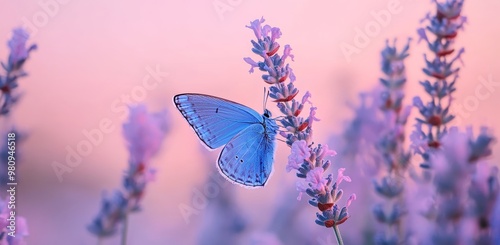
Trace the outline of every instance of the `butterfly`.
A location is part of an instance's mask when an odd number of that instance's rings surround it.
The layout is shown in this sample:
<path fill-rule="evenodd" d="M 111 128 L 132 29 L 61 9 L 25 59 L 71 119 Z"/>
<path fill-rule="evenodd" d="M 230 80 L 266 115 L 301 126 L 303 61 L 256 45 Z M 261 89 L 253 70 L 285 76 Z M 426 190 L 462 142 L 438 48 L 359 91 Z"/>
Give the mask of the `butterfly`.
<path fill-rule="evenodd" d="M 272 172 L 275 148 L 275 140 L 278 128 L 275 120 L 271 118 L 271 112 L 266 109 L 262 115 L 247 106 L 228 100 L 208 95 L 187 93 L 174 96 L 173 100 L 177 108 L 194 130 L 202 142 L 210 149 L 215 149 L 224 146 L 218 158 L 217 163 L 219 170 L 231 182 L 248 187 L 257 187 L 264 186 Z"/>

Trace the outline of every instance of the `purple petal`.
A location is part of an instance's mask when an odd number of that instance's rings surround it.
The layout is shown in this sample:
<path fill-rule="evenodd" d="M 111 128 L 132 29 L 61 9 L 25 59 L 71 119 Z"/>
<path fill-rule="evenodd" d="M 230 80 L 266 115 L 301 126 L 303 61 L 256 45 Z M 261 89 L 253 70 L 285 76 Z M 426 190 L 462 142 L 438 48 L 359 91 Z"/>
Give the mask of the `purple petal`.
<path fill-rule="evenodd" d="M 245 57 L 244 60 L 247 63 L 251 65 L 251 67 L 249 71 L 249 73 L 253 73 L 254 72 L 254 68 L 257 68 L 258 67 L 258 63 L 249 57 Z"/>

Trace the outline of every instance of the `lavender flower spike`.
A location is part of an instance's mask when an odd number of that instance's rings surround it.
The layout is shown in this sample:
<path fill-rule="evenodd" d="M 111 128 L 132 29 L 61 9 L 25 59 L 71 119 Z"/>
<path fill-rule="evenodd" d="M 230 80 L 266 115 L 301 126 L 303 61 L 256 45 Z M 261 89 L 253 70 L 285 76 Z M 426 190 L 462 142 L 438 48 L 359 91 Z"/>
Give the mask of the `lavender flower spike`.
<path fill-rule="evenodd" d="M 437 10 L 435 15 L 428 14 L 425 19 L 429 22 L 428 26 L 417 30 L 421 39 L 426 41 L 430 50 L 433 54 L 430 59 L 424 54 L 426 66 L 423 68 L 423 72 L 428 76 L 430 80 L 425 80 L 420 82 L 430 97 L 430 101 L 424 104 L 420 98 L 414 100 L 414 104 L 419 110 L 422 117 L 416 120 L 428 128 L 424 131 L 420 130 L 417 134 L 422 134 L 428 145 L 432 150 L 440 148 L 441 144 L 441 139 L 447 131 L 447 124 L 455 117 L 449 113 L 456 81 L 458 77 L 459 67 L 455 67 L 455 61 L 459 60 L 464 51 L 463 47 L 457 52 L 453 45 L 460 29 L 462 28 L 466 21 L 466 17 L 460 16 L 464 0 L 448 0 L 441 2 L 434 0 L 436 4 Z M 429 152 L 420 153 L 424 159 L 429 159 Z M 435 37 L 433 41 L 427 36 L 426 31 L 431 33 Z M 431 167 L 424 163 L 422 167 Z"/>
<path fill-rule="evenodd" d="M 411 154 L 404 147 L 404 131 L 411 106 L 404 106 L 404 88 L 407 80 L 406 75 L 406 69 L 404 61 L 409 55 L 410 38 L 404 47 L 398 51 L 395 39 L 392 45 L 387 40 L 386 47 L 381 51 L 382 61 L 382 71 L 385 76 L 380 79 L 382 90 L 380 94 L 381 99 L 379 107 L 381 113 L 385 119 L 385 123 L 376 146 L 377 151 L 376 155 L 383 167 L 379 169 L 380 180 L 373 180 L 376 194 L 383 198 L 383 202 L 378 203 L 374 205 L 373 212 L 376 219 L 380 224 L 379 228 L 381 228 L 375 238 L 375 244 L 398 244 L 405 243 L 409 232 L 406 231 L 403 218 L 406 213 L 406 205 L 404 197 L 405 187 L 405 176 L 407 171 Z"/>
<path fill-rule="evenodd" d="M 123 190 L 116 191 L 112 197 L 105 196 L 99 214 L 88 227 L 89 231 L 100 238 L 111 236 L 115 234 L 119 227 L 123 227 L 122 242 L 126 240 L 127 215 L 132 212 L 136 212 L 140 210 L 140 205 L 142 200 L 145 195 L 145 191 L 148 183 L 154 179 L 155 170 L 150 165 L 152 157 L 158 153 L 169 127 L 165 111 L 158 113 L 148 113 L 147 109 L 144 105 L 130 106 L 130 112 L 128 121 L 123 124 L 123 135 L 126 141 L 127 147 L 130 154 L 128 169 L 125 174 L 123 182 Z"/>
<path fill-rule="evenodd" d="M 19 96 L 15 91 L 18 86 L 18 78 L 22 77 L 27 75 L 22 68 L 29 55 L 32 50 L 36 49 L 36 45 L 26 46 L 26 43 L 29 37 L 28 33 L 22 28 L 13 29 L 13 36 L 8 42 L 8 44 L 10 51 L 7 64 L 1 63 L 6 75 L 0 75 L 0 115 L 7 115 L 13 105 L 19 100 Z"/>
<path fill-rule="evenodd" d="M 294 85 L 296 78 L 290 66 L 287 62 L 287 58 L 294 59 L 289 45 L 285 45 L 282 56 L 278 54 L 280 46 L 277 40 L 282 36 L 279 28 L 266 25 L 262 26 L 264 18 L 252 21 L 248 28 L 253 29 L 256 40 L 252 40 L 252 52 L 260 56 L 261 60 L 257 61 L 247 57 L 243 60 L 251 65 L 250 74 L 257 68 L 263 72 L 262 80 L 269 85 L 270 97 L 275 101 L 283 117 L 278 120 L 284 130 L 279 132 L 292 152 L 288 158 L 287 171 L 296 170 L 297 177 L 301 179 L 297 184 L 297 189 L 300 193 L 298 200 L 304 192 L 312 198 L 309 203 L 319 209 L 316 223 L 320 225 L 334 229 L 339 244 L 343 244 L 338 226 L 346 221 L 349 217 L 347 209 L 354 197 L 350 199 L 345 207 L 341 208 L 335 203 L 341 198 L 343 192 L 338 187 L 342 179 L 351 180 L 342 175 L 343 170 L 339 172 L 339 181 L 333 181 L 333 177 L 330 173 L 325 176 L 331 163 L 326 157 L 336 155 L 334 151 L 330 150 L 327 145 L 319 144 L 315 146 L 312 142 L 313 131 L 312 126 L 315 121 L 320 121 L 316 116 L 317 108 L 313 106 L 310 100 L 311 94 L 307 92 L 300 101 L 295 99 L 299 91 Z M 305 117 L 299 116 L 307 103 L 309 107 L 309 115 Z"/>

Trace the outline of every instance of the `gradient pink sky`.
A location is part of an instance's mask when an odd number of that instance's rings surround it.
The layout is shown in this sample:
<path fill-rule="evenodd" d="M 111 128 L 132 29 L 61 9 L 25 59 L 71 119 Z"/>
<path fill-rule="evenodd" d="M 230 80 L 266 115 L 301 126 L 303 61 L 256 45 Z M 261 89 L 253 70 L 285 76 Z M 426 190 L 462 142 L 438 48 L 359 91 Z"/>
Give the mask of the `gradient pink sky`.
<path fill-rule="evenodd" d="M 343 122 L 353 115 L 346 105 L 348 101 L 357 103 L 357 93 L 373 88 L 380 76 L 380 51 L 388 38 L 398 37 L 401 46 L 409 36 L 414 38 L 406 64 L 408 72 L 407 101 L 423 92 L 417 81 L 426 78 L 421 71 L 424 63 L 422 53 L 427 50 L 424 43 L 416 44 L 416 29 L 421 26 L 419 22 L 433 7 L 430 1 L 400 0 L 354 1 L 340 0 L 318 1 L 291 0 L 267 1 L 212 1 L 159 1 L 119 1 L 45 0 L 39 1 L 7 0 L 0 3 L 2 22 L 0 26 L 1 42 L 10 38 L 12 28 L 22 25 L 26 19 L 39 25 L 30 41 L 39 45 L 25 67 L 30 76 L 19 81 L 24 96 L 15 111 L 13 120 L 18 127 L 29 132 L 29 138 L 22 147 L 24 160 L 20 169 L 21 187 L 18 194 L 23 216 L 27 216 L 31 231 L 30 244 L 92 244 L 96 241 L 85 229 L 98 210 L 102 189 L 113 189 L 121 183 L 121 174 L 127 164 L 127 154 L 121 133 L 122 116 L 111 109 L 115 105 L 122 106 L 121 98 L 135 89 L 149 73 L 145 67 L 157 67 L 170 74 L 141 100 L 153 110 L 169 108 L 173 129 L 155 163 L 159 170 L 157 181 L 151 185 L 145 203 L 146 210 L 132 218 L 141 225 L 130 238 L 132 244 L 162 244 L 170 239 L 190 243 L 192 238 L 176 237 L 177 231 L 194 229 L 185 224 L 177 208 L 179 203 L 188 203 L 193 185 L 202 183 L 208 167 L 199 152 L 198 139 L 171 104 L 173 95 L 185 92 L 205 93 L 241 102 L 261 112 L 263 83 L 259 74 L 248 74 L 249 67 L 241 58 L 254 55 L 250 52 L 253 32 L 244 27 L 252 20 L 264 16 L 267 24 L 280 27 L 283 35 L 280 43 L 292 45 L 295 61 L 291 64 L 298 79 L 296 85 L 303 92 L 310 90 L 321 121 L 317 125 L 315 136 L 317 142 L 325 142 L 331 134 L 341 132 Z M 464 63 L 457 86 L 456 103 L 465 104 L 480 84 L 481 77 L 500 83 L 499 54 L 500 26 L 493 20 L 500 8 L 499 0 L 466 1 L 464 11 L 469 20 L 464 32 L 459 34 L 456 47 L 465 47 Z M 97 128 L 101 120 L 106 118 L 112 121 L 114 128 L 81 164 L 59 182 L 50 165 L 55 161 L 64 162 L 67 146 L 74 148 L 84 138 L 82 131 Z M 284 172 L 287 153 L 285 145 L 279 144 L 274 174 L 266 189 L 237 191 L 242 205 L 253 214 L 270 213 L 269 205 L 258 201 L 278 194 L 283 183 L 293 183 L 293 175 Z M 400 11 L 391 15 L 390 19 L 360 52 L 346 59 L 340 48 L 343 43 L 352 44 L 357 28 L 364 29 L 366 25 L 375 21 L 371 12 L 387 10 L 388 2 L 400 3 Z M 500 89 L 498 84 L 487 99 L 479 101 L 477 108 L 461 120 L 461 125 L 499 127 L 500 123 L 498 112 Z M 233 3 L 226 12 L 219 14 L 214 7 L 213 2 Z M 0 56 L 4 61 L 8 54 L 7 45 L 0 45 Z M 266 220 L 254 218 L 255 225 L 264 224 Z M 47 14 L 47 6 L 40 3 L 52 3 Z M 500 158 L 497 154 L 493 159 L 498 163 Z M 498 143 L 495 150 L 500 151 Z"/>

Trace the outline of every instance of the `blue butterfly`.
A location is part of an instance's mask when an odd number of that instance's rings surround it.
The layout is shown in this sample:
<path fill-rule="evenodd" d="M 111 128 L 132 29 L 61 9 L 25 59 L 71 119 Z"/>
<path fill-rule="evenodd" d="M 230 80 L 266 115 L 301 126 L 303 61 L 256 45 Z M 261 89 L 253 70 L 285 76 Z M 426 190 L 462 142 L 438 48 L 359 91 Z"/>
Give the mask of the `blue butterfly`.
<path fill-rule="evenodd" d="M 173 99 L 176 106 L 194 130 L 202 142 L 212 150 L 224 145 L 217 162 L 221 172 L 232 182 L 249 187 L 256 187 L 263 186 L 268 179 L 272 171 L 272 166 L 274 161 L 275 143 L 275 139 L 278 129 L 275 119 L 271 119 L 271 113 L 266 109 L 263 115 L 259 115 L 255 110 L 241 104 L 224 99 L 212 96 L 200 94 L 178 94 Z"/>

